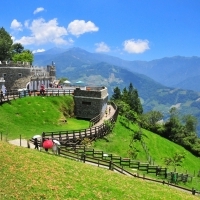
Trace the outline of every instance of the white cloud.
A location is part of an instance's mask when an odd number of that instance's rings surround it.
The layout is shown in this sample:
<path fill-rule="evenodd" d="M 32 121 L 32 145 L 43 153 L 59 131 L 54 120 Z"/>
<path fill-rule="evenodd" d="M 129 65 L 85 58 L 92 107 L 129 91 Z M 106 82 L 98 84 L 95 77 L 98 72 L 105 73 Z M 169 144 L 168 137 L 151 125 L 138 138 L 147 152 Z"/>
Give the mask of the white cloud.
<path fill-rule="evenodd" d="M 97 46 L 96 50 L 94 51 L 99 52 L 109 52 L 110 50 L 109 46 L 103 42 L 99 42 L 101 43 L 96 43 L 95 46 Z"/>
<path fill-rule="evenodd" d="M 22 31 L 22 26 L 21 22 L 18 22 L 15 18 L 11 23 L 11 27 L 10 28 L 15 30 Z"/>
<path fill-rule="evenodd" d="M 11 35 L 11 39 L 14 41 L 15 41 L 15 37 Z"/>
<path fill-rule="evenodd" d="M 33 50 L 32 53 L 34 54 L 35 53 L 44 52 L 46 50 L 44 49 L 36 49 L 38 50 Z"/>
<path fill-rule="evenodd" d="M 47 43 L 62 44 L 68 44 L 71 42 L 66 40 L 63 37 L 67 35 L 67 31 L 66 28 L 59 26 L 58 27 L 57 19 L 53 19 L 46 22 L 44 19 L 40 18 L 40 19 L 33 20 L 32 23 L 31 22 L 29 26 L 27 21 L 26 23 L 26 27 L 31 30 L 31 36 L 24 36 L 20 39 L 14 42 L 22 43 L 20 44 L 27 45 L 36 44 L 38 45 Z"/>
<path fill-rule="evenodd" d="M 136 53 L 136 54 L 145 52 L 146 50 L 150 49 L 149 46 L 149 41 L 147 40 L 139 40 L 141 39 L 137 40 L 131 39 L 132 40 L 128 40 L 124 41 L 123 45 L 124 47 L 124 51 L 128 52 L 129 53 Z"/>
<path fill-rule="evenodd" d="M 87 32 L 94 32 L 99 30 L 99 29 L 94 23 L 90 21 L 86 22 L 83 20 L 75 20 L 71 22 L 68 26 L 67 31 L 73 35 L 78 36 Z"/>
<path fill-rule="evenodd" d="M 36 10 L 34 10 L 33 14 L 36 14 L 43 11 L 45 9 L 42 7 L 37 8 Z"/>

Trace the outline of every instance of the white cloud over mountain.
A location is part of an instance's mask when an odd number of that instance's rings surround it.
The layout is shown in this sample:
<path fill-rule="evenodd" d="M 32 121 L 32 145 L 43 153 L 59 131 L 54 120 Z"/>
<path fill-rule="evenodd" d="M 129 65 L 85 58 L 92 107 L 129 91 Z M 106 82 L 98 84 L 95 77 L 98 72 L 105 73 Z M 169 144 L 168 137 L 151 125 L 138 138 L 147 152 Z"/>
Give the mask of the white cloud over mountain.
<path fill-rule="evenodd" d="M 149 41 L 147 40 L 142 40 L 138 39 L 138 40 L 131 39 L 129 40 L 124 41 L 123 45 L 124 47 L 124 51 L 128 52 L 129 53 L 134 53 L 136 54 L 145 52 L 146 50 L 150 49 L 149 46 Z"/>
<path fill-rule="evenodd" d="M 27 28 L 31 31 L 31 35 L 29 36 L 24 36 L 20 39 L 14 42 L 22 43 L 24 45 L 38 44 L 37 45 L 48 43 L 61 44 L 67 44 L 70 42 L 66 40 L 63 37 L 67 35 L 67 31 L 65 27 L 59 26 L 56 18 L 48 21 L 47 22 L 42 18 L 34 20 L 33 20 L 31 24 L 28 24 L 27 20 L 25 23 Z"/>
<path fill-rule="evenodd" d="M 94 45 L 98 47 L 94 50 L 97 52 L 109 52 L 110 50 L 109 46 L 105 43 L 103 42 L 99 42 L 101 43 L 97 43 Z"/>
<path fill-rule="evenodd" d="M 86 33 L 87 32 L 95 32 L 99 30 L 99 29 L 94 23 L 90 21 L 86 22 L 83 20 L 75 20 L 70 23 L 69 24 L 67 30 L 69 33 L 78 37 L 79 36 L 82 34 Z"/>

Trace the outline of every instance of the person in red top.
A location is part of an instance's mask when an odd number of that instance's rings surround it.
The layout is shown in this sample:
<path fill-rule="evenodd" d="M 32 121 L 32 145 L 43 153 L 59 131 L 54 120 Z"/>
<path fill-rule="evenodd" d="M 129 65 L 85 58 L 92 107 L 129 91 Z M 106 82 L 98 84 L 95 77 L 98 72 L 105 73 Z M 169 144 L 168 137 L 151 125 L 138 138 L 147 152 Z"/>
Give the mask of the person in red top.
<path fill-rule="evenodd" d="M 44 95 L 45 89 L 44 85 L 42 84 L 40 87 L 40 94 L 43 95 Z"/>

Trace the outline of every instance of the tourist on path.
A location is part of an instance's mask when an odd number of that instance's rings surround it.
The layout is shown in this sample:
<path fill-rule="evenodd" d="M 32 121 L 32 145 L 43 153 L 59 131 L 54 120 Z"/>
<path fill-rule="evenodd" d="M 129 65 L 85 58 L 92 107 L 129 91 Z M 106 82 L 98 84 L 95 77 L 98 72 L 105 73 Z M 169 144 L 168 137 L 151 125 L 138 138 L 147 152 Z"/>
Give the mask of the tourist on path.
<path fill-rule="evenodd" d="M 37 149 L 39 149 L 38 141 L 36 137 L 34 140 L 35 149 L 39 150 Z"/>

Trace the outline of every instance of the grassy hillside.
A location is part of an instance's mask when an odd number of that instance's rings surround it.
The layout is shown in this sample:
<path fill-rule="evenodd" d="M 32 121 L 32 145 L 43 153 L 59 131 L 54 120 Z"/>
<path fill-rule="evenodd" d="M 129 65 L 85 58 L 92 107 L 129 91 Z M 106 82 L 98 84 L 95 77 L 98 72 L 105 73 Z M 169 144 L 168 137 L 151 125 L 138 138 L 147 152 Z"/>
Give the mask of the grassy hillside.
<path fill-rule="evenodd" d="M 176 167 L 176 171 L 179 173 L 189 174 L 195 177 L 192 182 L 186 184 L 185 186 L 197 188 L 200 190 L 200 178 L 196 176 L 200 169 L 200 159 L 196 157 L 182 147 L 158 135 L 146 130 L 141 130 L 144 135 L 143 138 L 149 151 L 150 155 L 154 161 L 154 164 L 159 166 L 166 167 L 163 158 L 166 157 L 171 157 L 177 152 L 181 152 L 179 153 L 185 152 L 186 156 L 182 166 Z M 118 117 L 118 120 L 115 126 L 112 134 L 106 136 L 106 139 L 97 140 L 93 145 L 94 148 L 105 152 L 112 153 L 119 156 L 124 157 L 124 158 L 130 156 L 128 155 L 129 145 L 131 140 L 131 136 L 134 132 L 139 130 L 135 124 L 130 124 L 128 128 L 122 125 L 122 121 L 120 117 Z M 139 151 L 138 155 L 136 159 L 142 162 L 147 162 L 147 158 L 144 150 L 140 142 L 136 142 L 134 145 Z M 174 171 L 174 167 L 169 167 L 169 171 Z"/>
<path fill-rule="evenodd" d="M 2 132 L 4 136 L 8 133 L 8 138 L 11 139 L 19 138 L 20 133 L 23 137 L 27 139 L 32 137 L 33 135 L 42 133 L 44 131 L 51 131 L 68 130 L 75 129 L 75 130 L 89 127 L 89 122 L 84 120 L 80 120 L 78 121 L 71 117 L 73 113 L 74 106 L 73 97 L 69 96 L 61 96 L 57 97 L 28 97 L 14 100 L 9 103 L 5 103 L 0 106 L 0 132 Z M 61 119 L 67 119 L 67 123 L 61 122 Z"/>
<path fill-rule="evenodd" d="M 106 170 L 99 172 L 94 168 L 54 156 L 23 148 L 11 146 L 6 143 L 0 142 L 0 151 L 1 163 L 0 167 L 1 173 L 0 185 L 3 187 L 0 190 L 0 199 L 16 199 L 20 199 L 20 195 L 27 197 L 22 199 L 38 199 L 52 199 L 65 199 L 67 197 L 73 199 L 100 199 L 109 199 L 110 195 L 112 199 L 146 199 L 149 192 L 150 194 L 150 199 L 182 199 L 180 196 L 173 198 L 174 194 L 166 194 L 164 198 L 160 193 L 168 191 L 169 188 L 156 186 L 151 182 L 149 186 L 146 182 L 139 181 L 138 183 L 131 179 L 122 177 L 116 174 L 114 178 L 110 180 L 110 173 Z M 73 99 L 69 96 L 64 97 L 30 97 L 19 99 L 8 104 L 6 103 L 0 106 L 0 122 L 1 120 L 0 131 L 4 135 L 8 132 L 8 139 L 19 138 L 20 133 L 23 138 L 30 138 L 34 135 L 44 131 L 75 130 L 83 128 L 88 128 L 89 124 L 86 120 L 77 120 L 70 117 L 73 116 Z M 94 145 L 95 148 L 124 157 L 128 156 L 127 152 L 128 151 L 132 132 L 139 129 L 135 124 L 130 124 L 129 128 L 123 126 L 119 117 L 113 132 L 113 133 L 107 136 L 106 140 L 98 140 Z M 143 133 L 147 136 L 144 139 L 149 149 L 150 154 L 154 159 L 156 164 L 163 166 L 163 162 L 162 158 L 166 156 L 170 156 L 177 151 L 184 151 L 183 148 L 157 135 L 143 129 Z M 200 160 L 186 151 L 186 157 L 183 167 L 176 170 L 183 173 L 186 169 L 190 173 L 199 171 Z M 136 143 L 137 147 L 140 151 L 137 159 L 141 161 L 146 161 L 146 157 L 140 143 Z M 195 180 L 187 186 L 200 190 L 199 185 L 199 179 L 193 179 Z M 67 118 L 68 123 L 64 124 L 59 121 L 62 117 Z M 144 187 L 150 187 L 150 190 L 140 191 Z M 80 168 L 89 170 L 87 171 L 79 171 Z M 97 189 L 91 189 L 94 184 Z M 119 180 L 122 181 L 123 185 L 119 184 Z M 16 192 L 11 192 L 16 188 Z M 68 171 L 71 172 L 69 177 Z M 47 192 L 50 197 L 47 197 Z M 156 194 L 152 191 L 155 190 Z"/>
<path fill-rule="evenodd" d="M 68 199 L 114 199 L 126 200 L 129 199 L 158 199 L 173 199 L 177 200 L 188 199 L 199 199 L 198 197 L 170 187 L 169 186 L 152 183 L 118 174 L 114 172 L 92 166 L 60 157 L 21 147 L 16 147 L 4 142 L 0 142 L 0 152 L 1 162 L 0 169 L 1 173 L 0 178 L 0 200 L 17 199 L 36 200 L 46 199 L 50 200 L 61 199 L 59 200 Z"/>

